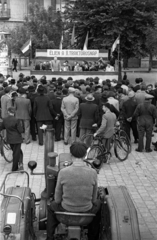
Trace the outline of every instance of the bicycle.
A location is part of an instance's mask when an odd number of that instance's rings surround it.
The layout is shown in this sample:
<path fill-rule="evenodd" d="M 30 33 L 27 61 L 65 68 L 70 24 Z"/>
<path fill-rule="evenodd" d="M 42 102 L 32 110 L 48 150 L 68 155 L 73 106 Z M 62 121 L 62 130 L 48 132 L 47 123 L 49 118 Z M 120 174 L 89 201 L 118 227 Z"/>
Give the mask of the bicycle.
<path fill-rule="evenodd" d="M 90 134 L 90 137 L 93 138 L 91 146 L 88 148 L 86 158 L 89 161 L 93 161 L 93 159 L 98 159 L 100 167 L 101 167 L 103 163 L 108 163 L 110 159 L 111 155 L 111 153 L 110 151 L 113 145 L 114 145 L 114 152 L 116 157 L 121 161 L 125 161 L 127 158 L 130 152 L 130 147 L 126 138 L 119 134 L 119 126 L 117 127 L 116 125 L 115 130 L 113 137 L 110 140 L 109 147 L 109 151 L 107 151 L 105 147 L 103 141 L 105 139 L 101 136 L 96 136 L 96 138 L 94 138 L 94 136 Z"/>
<path fill-rule="evenodd" d="M 117 137 L 118 138 L 123 140 L 124 139 L 125 139 L 128 145 L 129 149 L 129 153 L 130 153 L 132 149 L 131 142 L 127 134 L 121 127 L 121 125 L 119 121 L 117 121 L 115 125 L 115 133 Z M 94 144 L 99 144 L 94 142 L 96 142 L 96 138 L 95 140 L 93 134 L 94 134 L 94 130 L 93 129 L 93 133 L 88 134 L 84 134 L 81 139 L 81 143 L 82 142 L 86 144 L 88 148 L 92 146 Z M 94 128 L 95 130 L 97 129 L 95 128 Z"/>
<path fill-rule="evenodd" d="M 5 139 L 2 135 L 2 133 L 0 133 L 0 151 L 2 158 L 3 156 L 5 160 L 9 163 L 11 163 L 13 161 L 12 150 L 9 144 L 8 145 Z"/>

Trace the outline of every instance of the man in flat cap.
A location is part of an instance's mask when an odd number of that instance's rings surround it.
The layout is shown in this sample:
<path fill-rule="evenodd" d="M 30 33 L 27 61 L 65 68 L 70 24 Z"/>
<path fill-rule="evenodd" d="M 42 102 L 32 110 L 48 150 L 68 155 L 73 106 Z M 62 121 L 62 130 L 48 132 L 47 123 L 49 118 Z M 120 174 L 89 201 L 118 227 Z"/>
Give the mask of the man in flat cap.
<path fill-rule="evenodd" d="M 143 143 L 145 132 L 146 134 L 146 143 L 145 148 L 146 152 L 152 152 L 152 149 L 150 148 L 151 142 L 152 133 L 153 129 L 153 125 L 157 117 L 157 110 L 155 106 L 151 104 L 151 102 L 153 97 L 154 96 L 147 94 L 145 96 L 145 102 L 138 105 L 133 116 L 139 119 L 137 120 L 138 124 L 138 130 L 139 138 L 138 147 L 136 150 L 136 151 L 141 152 L 144 150 L 144 143 Z"/>

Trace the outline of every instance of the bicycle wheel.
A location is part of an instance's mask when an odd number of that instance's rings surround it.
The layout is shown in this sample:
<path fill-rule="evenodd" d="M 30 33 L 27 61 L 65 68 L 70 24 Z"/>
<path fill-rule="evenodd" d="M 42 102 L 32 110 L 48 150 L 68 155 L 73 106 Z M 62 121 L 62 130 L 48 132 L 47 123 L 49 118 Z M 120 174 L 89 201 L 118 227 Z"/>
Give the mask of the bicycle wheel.
<path fill-rule="evenodd" d="M 2 143 L 1 150 L 2 155 L 7 162 L 10 163 L 13 161 L 13 157 L 11 148 L 9 144 L 7 144 L 5 140 L 2 140 L 1 145 Z"/>
<path fill-rule="evenodd" d="M 81 139 L 81 142 L 85 143 L 88 148 L 92 146 L 93 142 L 94 139 L 93 134 L 84 134 Z"/>
<path fill-rule="evenodd" d="M 119 134 L 119 138 L 121 138 L 121 137 L 126 139 L 126 141 L 128 142 L 129 150 L 129 154 L 131 152 L 132 148 L 131 142 L 127 134 L 124 130 L 120 129 Z"/>
<path fill-rule="evenodd" d="M 99 158 L 103 153 L 103 149 L 98 145 L 93 145 L 89 150 L 87 154 L 87 159 L 90 160 L 99 159 Z"/>
<path fill-rule="evenodd" d="M 114 146 L 114 151 L 117 158 L 121 161 L 122 161 L 126 160 L 129 154 L 129 147 L 128 143 L 126 139 L 121 137 L 121 138 L 118 139 L 118 138 L 115 139 Z"/>

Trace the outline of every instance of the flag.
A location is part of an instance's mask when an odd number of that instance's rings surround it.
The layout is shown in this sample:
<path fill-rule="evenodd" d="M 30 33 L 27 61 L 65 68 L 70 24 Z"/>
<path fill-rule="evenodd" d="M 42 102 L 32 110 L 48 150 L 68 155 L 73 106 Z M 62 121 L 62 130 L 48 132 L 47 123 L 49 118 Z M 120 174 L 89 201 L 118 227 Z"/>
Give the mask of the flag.
<path fill-rule="evenodd" d="M 71 45 L 74 45 L 75 41 L 75 24 L 73 27 L 71 39 Z"/>
<path fill-rule="evenodd" d="M 59 49 L 62 50 L 62 49 L 63 45 L 62 47 L 63 43 L 63 34 L 62 34 L 60 42 Z"/>
<path fill-rule="evenodd" d="M 88 46 L 88 31 L 87 33 L 84 45 L 83 50 L 87 50 Z"/>
<path fill-rule="evenodd" d="M 118 37 L 113 44 L 111 49 L 111 53 L 114 52 L 118 44 L 120 44 L 120 36 L 118 36 Z"/>
<path fill-rule="evenodd" d="M 22 53 L 24 54 L 28 53 L 28 50 L 29 52 L 31 45 L 32 47 L 32 42 L 30 38 L 21 48 Z"/>

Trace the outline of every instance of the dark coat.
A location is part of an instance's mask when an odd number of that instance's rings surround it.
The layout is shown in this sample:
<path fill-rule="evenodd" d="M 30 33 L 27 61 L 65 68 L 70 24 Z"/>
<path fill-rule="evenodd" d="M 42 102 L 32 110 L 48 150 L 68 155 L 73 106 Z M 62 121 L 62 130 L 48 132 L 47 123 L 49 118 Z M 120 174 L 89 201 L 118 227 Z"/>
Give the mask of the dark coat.
<path fill-rule="evenodd" d="M 123 103 L 122 110 L 122 114 L 125 120 L 133 116 L 134 113 L 136 109 L 137 105 L 137 102 L 133 99 L 131 98 L 129 99 Z M 136 120 L 135 116 L 132 120 Z"/>
<path fill-rule="evenodd" d="M 33 110 L 34 111 L 34 115 L 37 121 L 49 121 L 53 120 L 53 114 L 54 114 L 52 105 L 50 99 L 49 100 L 48 96 L 43 95 L 39 95 L 39 96 L 35 98 Z"/>
<path fill-rule="evenodd" d="M 153 124 L 157 118 L 157 110 L 155 106 L 148 102 L 144 102 L 146 103 L 142 103 L 138 105 L 135 111 L 133 116 L 137 118 L 138 118 L 138 124 L 143 126 L 147 124 L 148 125 L 152 125 L 153 127 Z"/>
<path fill-rule="evenodd" d="M 28 92 L 27 98 L 30 99 L 31 103 L 32 110 L 33 110 L 34 106 L 34 102 L 36 97 L 39 96 L 38 93 L 34 92 L 30 92 L 29 94 Z M 34 111 L 32 111 L 31 118 L 32 117 L 34 116 Z"/>
<path fill-rule="evenodd" d="M 87 102 L 85 103 L 81 103 L 79 108 L 78 115 L 80 118 L 80 128 L 92 129 L 92 126 L 93 124 L 98 122 L 99 115 L 98 106 L 92 102 Z"/>
<path fill-rule="evenodd" d="M 63 118 L 63 114 L 61 110 L 62 98 L 64 97 L 60 96 L 56 96 L 56 97 L 52 102 L 54 115 L 57 116 L 58 113 L 60 116 L 60 118 Z"/>
<path fill-rule="evenodd" d="M 21 133 L 23 133 L 23 129 L 21 123 L 20 124 L 20 120 L 17 119 L 13 116 L 9 116 L 5 118 L 4 118 L 2 123 L 0 123 L 0 130 L 5 129 L 6 129 L 6 133 L 7 141 L 8 144 L 18 144 L 23 142 L 22 136 Z"/>

